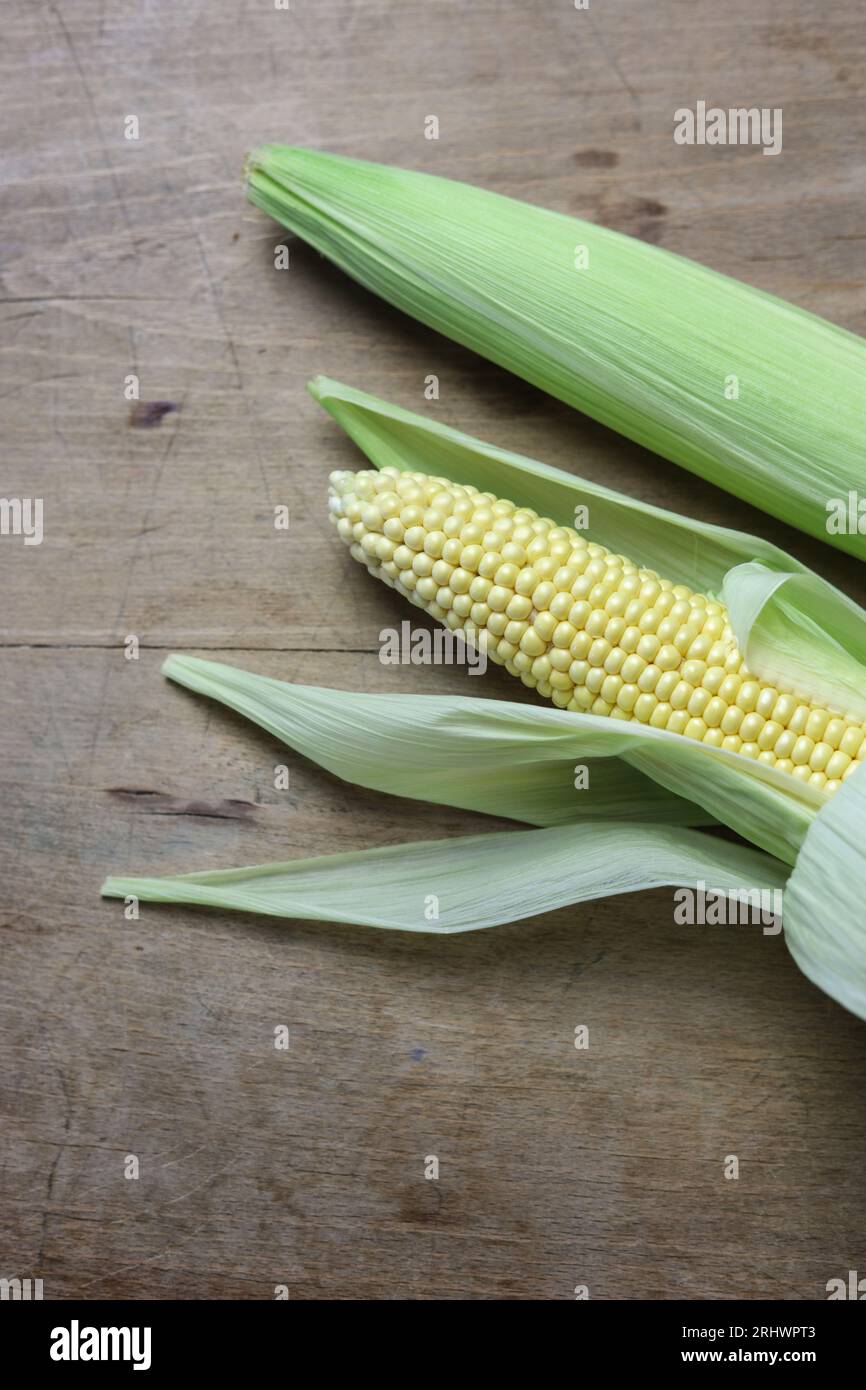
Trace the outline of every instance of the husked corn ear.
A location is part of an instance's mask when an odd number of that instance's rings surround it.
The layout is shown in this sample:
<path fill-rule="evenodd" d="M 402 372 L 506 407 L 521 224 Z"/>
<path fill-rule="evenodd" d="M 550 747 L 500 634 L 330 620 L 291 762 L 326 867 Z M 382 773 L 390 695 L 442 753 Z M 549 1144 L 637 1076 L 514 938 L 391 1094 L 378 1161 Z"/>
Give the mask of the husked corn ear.
<path fill-rule="evenodd" d="M 767 763 L 831 794 L 866 756 L 866 727 L 851 718 L 754 678 L 743 660 L 723 605 L 653 573 L 529 509 L 448 480 L 389 468 L 331 474 L 330 514 L 352 555 L 372 572 L 563 709 L 649 724 Z"/>

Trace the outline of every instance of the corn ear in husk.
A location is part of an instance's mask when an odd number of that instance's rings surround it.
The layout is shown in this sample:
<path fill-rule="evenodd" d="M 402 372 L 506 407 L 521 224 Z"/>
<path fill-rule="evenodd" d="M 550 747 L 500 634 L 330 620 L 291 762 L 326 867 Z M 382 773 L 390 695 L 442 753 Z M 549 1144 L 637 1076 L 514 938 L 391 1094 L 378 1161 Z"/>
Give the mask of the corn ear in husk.
<path fill-rule="evenodd" d="M 858 915 L 866 885 L 866 796 L 860 771 L 830 798 L 772 768 L 659 728 L 530 705 L 466 697 L 370 695 L 292 685 L 192 657 L 172 656 L 163 667 L 169 678 L 230 706 L 345 780 L 385 792 L 508 816 L 543 829 L 394 847 L 315 860 L 161 879 L 112 878 L 105 893 L 411 929 L 450 932 L 493 925 L 571 902 L 673 882 L 709 884 L 728 895 L 784 890 L 784 926 L 789 947 L 803 971 L 848 1008 L 866 1018 L 866 937 Z M 781 550 L 755 537 L 691 521 L 477 440 L 321 377 L 312 391 L 378 467 L 394 466 L 459 480 L 506 495 L 566 523 L 577 505 L 588 506 L 593 538 L 706 593 L 727 594 L 737 618 L 739 639 L 756 670 L 790 661 L 806 672 L 816 631 L 824 642 L 825 669 L 812 674 L 824 697 L 844 708 L 850 691 L 863 690 L 864 616 L 856 605 Z M 726 844 L 694 825 L 725 824 L 753 845 Z M 431 892 L 445 905 L 437 921 L 426 919 L 422 903 Z M 575 791 L 574 765 L 591 766 L 588 788 Z"/>
<path fill-rule="evenodd" d="M 272 144 L 256 149 L 247 160 L 247 190 L 250 200 L 388 302 L 630 438 L 792 525 L 862 558 L 866 555 L 866 516 L 858 515 L 864 472 L 864 393 L 866 342 L 817 316 L 682 257 L 600 226 L 438 177 L 319 152 Z"/>

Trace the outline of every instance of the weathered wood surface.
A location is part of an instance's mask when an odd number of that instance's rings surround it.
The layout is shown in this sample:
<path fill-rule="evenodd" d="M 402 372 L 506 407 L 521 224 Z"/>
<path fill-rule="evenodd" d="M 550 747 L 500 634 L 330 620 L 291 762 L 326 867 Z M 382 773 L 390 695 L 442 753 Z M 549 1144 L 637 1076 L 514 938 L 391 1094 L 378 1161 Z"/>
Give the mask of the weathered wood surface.
<path fill-rule="evenodd" d="M 866 332 L 862 204 L 864 32 L 858 4 L 657 2 L 569 4 L 293 0 L 287 13 L 259 3 L 12 3 L 5 7 L 2 51 L 2 495 L 44 497 L 43 545 L 1 540 L 2 682 L 0 833 L 3 931 L 0 1276 L 43 1277 L 47 1297 L 267 1298 L 284 1282 L 295 1298 L 569 1298 L 580 1283 L 596 1298 L 823 1297 L 827 1279 L 863 1266 L 866 1030 L 798 974 L 781 941 L 744 929 L 675 927 L 669 892 L 622 898 L 476 936 L 439 940 L 147 907 L 136 924 L 97 894 L 104 873 L 220 866 L 478 830 L 495 822 L 348 789 L 229 714 L 165 683 L 158 670 L 167 649 L 209 652 L 266 674 L 367 690 L 467 690 L 461 672 L 381 668 L 375 657 L 378 628 L 402 613 L 394 596 L 356 572 L 325 521 L 324 479 L 353 450 L 303 390 L 317 370 L 661 503 L 775 537 L 861 598 L 860 569 L 586 421 L 379 304 L 298 245 L 288 275 L 273 272 L 274 226 L 244 203 L 239 173 L 246 148 L 272 137 L 454 175 L 641 234 Z M 784 107 L 784 154 L 674 146 L 672 112 L 698 100 Z M 144 397 L 181 403 L 155 430 L 129 430 L 122 380 L 138 373 Z M 273 790 L 273 765 L 291 765 L 291 793 Z M 139 662 L 124 661 L 120 643 L 132 632 L 143 645 Z M 272 528 L 276 502 L 292 507 L 290 534 Z M 484 693 L 515 696 L 507 677 L 491 673 Z M 440 375 L 441 400 L 423 402 L 424 376 Z M 290 1052 L 273 1049 L 276 1025 L 291 1028 Z M 590 1026 L 590 1051 L 574 1050 L 575 1025 Z M 440 141 L 423 139 L 426 114 L 439 115 Z M 725 1155 L 739 1155 L 739 1181 L 723 1180 Z M 126 115 L 140 117 L 140 141 L 122 138 Z M 427 1154 L 441 1161 L 439 1182 L 424 1180 Z M 140 1180 L 124 1179 L 126 1155 L 139 1156 Z"/>

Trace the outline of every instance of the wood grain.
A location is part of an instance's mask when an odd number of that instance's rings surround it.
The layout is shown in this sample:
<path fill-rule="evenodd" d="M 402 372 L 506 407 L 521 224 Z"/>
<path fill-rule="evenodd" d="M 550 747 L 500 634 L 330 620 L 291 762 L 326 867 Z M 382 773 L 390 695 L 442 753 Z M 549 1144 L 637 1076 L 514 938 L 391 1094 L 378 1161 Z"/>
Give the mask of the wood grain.
<path fill-rule="evenodd" d="M 500 822 L 348 788 L 227 712 L 165 683 L 158 671 L 166 650 L 191 650 L 284 678 L 366 690 L 466 691 L 460 671 L 381 667 L 377 631 L 402 613 L 394 596 L 358 573 L 325 522 L 325 476 L 354 451 L 303 388 L 319 371 L 663 505 L 771 536 L 862 600 L 860 568 L 591 423 L 380 304 L 295 242 L 288 274 L 272 269 L 279 230 L 243 202 L 243 154 L 266 138 L 306 144 L 446 174 L 610 224 L 700 260 L 866 333 L 862 176 L 866 43 L 859 6 L 662 0 L 571 4 L 292 0 L 289 12 L 262 3 L 8 4 L 4 10 L 0 323 L 3 495 L 44 497 L 44 544 L 1 539 L 3 719 L 0 723 L 0 871 L 3 933 L 0 1277 L 43 1277 L 46 1297 L 271 1298 L 280 1283 L 297 1299 L 567 1299 L 583 1283 L 594 1298 L 824 1298 L 826 1280 L 863 1267 L 866 1030 L 799 975 L 780 940 L 747 929 L 675 927 L 670 892 L 616 899 L 471 937 L 435 940 L 147 906 L 136 923 L 97 894 L 104 873 L 223 866 L 501 827 Z M 784 107 L 784 153 L 674 146 L 672 112 L 697 101 Z M 126 374 L 140 376 L 142 398 L 179 404 L 155 429 L 129 428 Z M 484 693 L 516 698 L 507 676 L 493 672 Z M 273 506 L 291 506 L 290 533 L 274 531 Z M 276 762 L 290 765 L 290 792 L 273 790 Z M 441 399 L 424 402 L 424 377 L 439 375 Z M 427 114 L 440 117 L 440 140 L 424 140 Z M 127 634 L 140 639 L 140 660 L 123 660 Z M 727 1154 L 740 1157 L 739 1181 L 722 1176 Z M 127 115 L 139 116 L 140 140 L 123 139 Z M 290 1027 L 289 1051 L 273 1048 L 278 1025 Z M 589 1050 L 573 1047 L 578 1024 L 590 1027 Z M 141 1161 L 138 1181 L 123 1177 L 127 1154 Z M 429 1154 L 440 1158 L 440 1180 L 424 1180 Z"/>

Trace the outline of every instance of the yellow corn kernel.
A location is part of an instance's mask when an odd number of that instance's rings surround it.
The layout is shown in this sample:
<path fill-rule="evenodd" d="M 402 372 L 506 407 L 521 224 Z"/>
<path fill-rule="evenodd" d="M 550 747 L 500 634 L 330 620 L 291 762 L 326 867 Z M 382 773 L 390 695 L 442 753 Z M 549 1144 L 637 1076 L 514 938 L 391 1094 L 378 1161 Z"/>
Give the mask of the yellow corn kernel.
<path fill-rule="evenodd" d="M 681 678 L 692 686 L 696 687 L 700 686 L 703 679 L 706 674 L 707 670 L 705 663 L 699 660 L 687 659 L 683 664 L 680 670 Z"/>
<path fill-rule="evenodd" d="M 678 710 L 686 709 L 694 692 L 692 686 L 682 679 L 678 679 L 668 698 L 673 709 Z"/>
<path fill-rule="evenodd" d="M 779 737 L 783 731 L 782 726 L 771 719 L 767 719 L 758 735 L 758 744 L 762 751 L 769 750 L 773 750 Z"/>
<path fill-rule="evenodd" d="M 817 743 L 821 740 L 828 724 L 830 716 L 828 711 L 824 709 L 817 709 L 810 712 L 805 725 L 804 734 Z"/>
<path fill-rule="evenodd" d="M 690 716 L 703 719 L 705 711 L 714 697 L 703 687 L 699 687 L 692 692 L 687 705 L 687 709 Z"/>
<path fill-rule="evenodd" d="M 721 721 L 721 727 L 724 735 L 729 736 L 736 735 L 740 727 L 745 716 L 743 710 L 735 704 L 731 704 L 726 706 L 724 714 Z"/>
<path fill-rule="evenodd" d="M 779 693 L 773 686 L 766 686 L 761 689 L 756 704 L 756 712 L 769 721 L 775 704 L 778 697 Z"/>
<path fill-rule="evenodd" d="M 668 702 L 673 691 L 679 683 L 679 672 L 676 670 L 663 671 L 656 684 L 654 692 L 659 699 Z"/>
<path fill-rule="evenodd" d="M 616 703 L 619 708 L 629 714 L 633 712 L 640 694 L 636 685 L 623 683 L 618 692 L 616 698 Z"/>
<path fill-rule="evenodd" d="M 626 657 L 619 672 L 627 683 L 635 683 L 646 668 L 647 662 L 636 653 L 632 653 Z"/>
<path fill-rule="evenodd" d="M 556 620 L 549 611 L 540 611 L 532 621 L 536 631 L 545 643 L 549 643 L 552 639 L 553 635 L 558 625 Z"/>
<path fill-rule="evenodd" d="M 757 740 L 759 734 L 765 722 L 762 717 L 755 712 L 752 712 L 745 715 L 739 730 L 740 736 L 746 744 Z"/>
<path fill-rule="evenodd" d="M 710 730 L 717 728 L 721 730 L 722 721 L 726 711 L 725 703 L 717 696 L 711 696 L 704 704 L 701 716 Z M 725 735 L 720 732 L 720 739 Z"/>
<path fill-rule="evenodd" d="M 828 761 L 825 769 L 828 779 L 832 779 L 836 780 L 841 779 L 847 769 L 851 764 L 851 760 L 849 756 L 837 749 L 832 755 Z"/>
<path fill-rule="evenodd" d="M 863 741 L 863 735 L 864 731 L 858 727 L 847 728 L 839 743 L 839 750 L 843 752 L 852 758 L 856 758 L 861 755 L 860 752 Z"/>
<path fill-rule="evenodd" d="M 558 648 L 570 649 L 571 643 L 577 634 L 575 629 L 568 621 L 560 621 L 557 625 L 552 635 L 552 641 L 554 646 Z"/>
<path fill-rule="evenodd" d="M 669 643 L 662 645 L 655 659 L 655 663 L 664 672 L 676 671 L 680 667 L 682 660 L 681 655 L 677 648 Z"/>
<path fill-rule="evenodd" d="M 600 692 L 602 698 L 611 705 L 615 704 L 619 693 L 622 688 L 623 683 L 620 677 L 616 675 L 607 675 L 601 687 Z"/>
<path fill-rule="evenodd" d="M 640 640 L 636 648 L 636 654 L 648 662 L 654 662 L 661 645 L 657 637 L 651 634 L 645 634 Z"/>
<path fill-rule="evenodd" d="M 743 683 L 742 678 L 737 674 L 724 674 L 714 692 L 726 705 L 741 708 L 736 702 L 739 691 Z M 705 680 L 712 678 L 715 685 L 715 674 L 719 668 L 713 668 L 712 671 L 708 671 Z M 711 689 L 710 685 L 705 684 L 705 688 Z"/>
<path fill-rule="evenodd" d="M 543 654 L 546 649 L 546 643 L 534 628 L 529 627 L 520 642 L 520 647 L 528 656 L 536 657 Z"/>
<path fill-rule="evenodd" d="M 645 669 L 639 677 L 637 683 L 642 692 L 650 693 L 654 691 L 657 684 L 662 674 L 657 666 L 650 664 Z"/>

